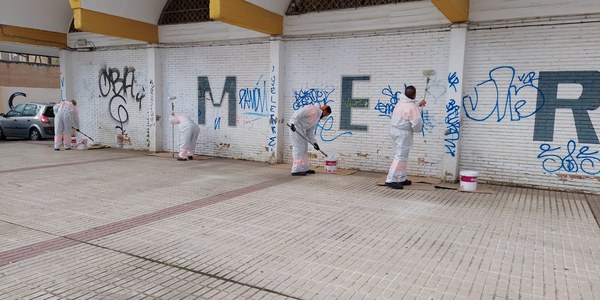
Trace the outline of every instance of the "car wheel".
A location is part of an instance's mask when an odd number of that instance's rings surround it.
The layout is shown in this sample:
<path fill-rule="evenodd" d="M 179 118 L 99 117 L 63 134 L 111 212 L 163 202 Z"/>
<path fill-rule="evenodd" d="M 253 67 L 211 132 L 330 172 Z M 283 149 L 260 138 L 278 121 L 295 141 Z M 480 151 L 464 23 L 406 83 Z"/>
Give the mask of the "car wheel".
<path fill-rule="evenodd" d="M 30 140 L 39 140 L 41 139 L 41 135 L 39 131 L 38 130 L 34 128 L 35 129 L 30 130 L 29 136 Z"/>
<path fill-rule="evenodd" d="M 0 140 L 5 140 L 6 138 L 6 137 L 3 132 L 1 126 L 0 129 Z"/>

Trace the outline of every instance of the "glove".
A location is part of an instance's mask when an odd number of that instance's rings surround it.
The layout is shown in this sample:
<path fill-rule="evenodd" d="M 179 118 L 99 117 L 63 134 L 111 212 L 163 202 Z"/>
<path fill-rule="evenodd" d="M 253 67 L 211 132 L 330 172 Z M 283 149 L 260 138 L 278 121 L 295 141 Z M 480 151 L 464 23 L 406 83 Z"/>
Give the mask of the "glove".
<path fill-rule="evenodd" d="M 293 132 L 297 131 L 296 130 L 296 128 L 294 124 L 291 124 L 290 127 Z"/>
<path fill-rule="evenodd" d="M 319 145 L 316 143 L 313 144 L 313 145 L 315 149 L 315 150 L 319 151 L 320 149 Z"/>

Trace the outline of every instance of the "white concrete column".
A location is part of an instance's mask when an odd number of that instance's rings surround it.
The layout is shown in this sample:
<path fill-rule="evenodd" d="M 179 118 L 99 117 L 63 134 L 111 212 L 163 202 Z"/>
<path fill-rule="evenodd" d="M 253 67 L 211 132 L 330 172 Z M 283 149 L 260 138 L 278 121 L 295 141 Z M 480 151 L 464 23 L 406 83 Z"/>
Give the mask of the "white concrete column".
<path fill-rule="evenodd" d="M 269 78 L 270 87 L 269 92 L 269 120 L 270 124 L 268 145 L 271 152 L 269 163 L 283 162 L 283 146 L 284 134 L 286 133 L 285 126 L 283 122 L 284 108 L 283 101 L 284 103 L 283 80 L 282 76 L 284 73 L 284 53 L 285 42 L 279 37 L 272 37 L 270 41 L 270 55 Z"/>
<path fill-rule="evenodd" d="M 61 50 L 59 54 L 60 72 L 60 101 L 65 101 L 73 99 L 73 79 L 72 56 L 70 51 L 65 50 Z"/>
<path fill-rule="evenodd" d="M 168 118 L 168 115 L 163 115 L 162 70 L 160 60 L 160 49 L 156 48 L 156 45 L 150 45 L 147 50 L 148 58 L 148 82 L 147 82 L 149 89 L 148 101 L 149 105 L 148 109 L 149 131 L 149 152 L 158 152 L 162 151 L 163 129 L 161 118 Z"/>
<path fill-rule="evenodd" d="M 449 56 L 448 87 L 447 100 L 445 108 L 445 128 L 444 141 L 443 172 L 442 179 L 445 181 L 455 182 L 458 178 L 460 158 L 460 128 L 462 112 L 461 108 L 463 89 L 463 79 L 467 32 L 468 24 L 454 24 L 451 29 L 451 40 Z"/>

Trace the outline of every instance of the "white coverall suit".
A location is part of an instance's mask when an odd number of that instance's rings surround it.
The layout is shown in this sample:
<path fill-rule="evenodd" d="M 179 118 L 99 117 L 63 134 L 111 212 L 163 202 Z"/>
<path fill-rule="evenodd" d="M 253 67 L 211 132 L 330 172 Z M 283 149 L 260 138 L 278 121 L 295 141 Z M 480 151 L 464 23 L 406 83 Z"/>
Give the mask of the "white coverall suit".
<path fill-rule="evenodd" d="M 200 129 L 199 126 L 188 117 L 183 115 L 171 115 L 168 120 L 173 124 L 177 124 L 181 132 L 180 141 L 180 147 L 179 158 L 186 159 L 194 154 L 199 133 Z"/>
<path fill-rule="evenodd" d="M 315 106 L 305 106 L 294 113 L 289 122 L 290 124 L 294 124 L 297 132 L 290 131 L 290 136 L 293 148 L 293 163 L 291 173 L 301 172 L 305 172 L 309 170 L 308 147 L 308 143 L 298 133 L 304 135 L 310 142 L 312 144 L 316 143 L 314 135 L 314 128 L 319 121 L 323 113 L 319 107 Z"/>
<path fill-rule="evenodd" d="M 55 132 L 54 139 L 54 148 L 59 149 L 62 142 L 65 149 L 71 149 L 71 135 L 73 127 L 79 128 L 79 124 L 78 111 L 76 107 L 72 102 L 68 101 L 63 101 L 53 106 L 53 110 L 55 115 L 54 120 L 54 127 Z"/>
<path fill-rule="evenodd" d="M 398 182 L 402 182 L 406 180 L 407 174 L 406 169 L 409 153 L 413 143 L 413 136 L 415 132 L 421 132 L 423 123 L 420 110 L 416 100 L 411 99 L 402 94 L 394 109 L 390 124 L 390 134 L 395 143 L 395 152 L 394 159 L 390 167 L 386 180 L 387 183 Z"/>

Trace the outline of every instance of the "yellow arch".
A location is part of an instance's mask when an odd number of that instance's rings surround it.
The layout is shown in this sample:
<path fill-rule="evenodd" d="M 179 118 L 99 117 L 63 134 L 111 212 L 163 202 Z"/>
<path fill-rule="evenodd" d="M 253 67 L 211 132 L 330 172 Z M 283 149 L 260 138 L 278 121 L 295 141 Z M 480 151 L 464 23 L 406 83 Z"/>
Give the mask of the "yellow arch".
<path fill-rule="evenodd" d="M 432 2 L 437 8 L 450 22 L 455 23 L 459 23 L 468 21 L 469 15 L 469 0 L 432 0 Z"/>
<path fill-rule="evenodd" d="M 156 25 L 111 15 L 95 11 L 82 8 L 83 0 L 69 0 L 74 16 L 74 27 L 79 30 L 128 39 L 144 41 L 150 43 L 159 43 L 158 32 L 158 26 Z"/>
<path fill-rule="evenodd" d="M 9 25 L 0 25 L 0 41 L 12 42 L 32 45 L 43 46 L 62 49 L 67 47 L 67 37 L 66 33 L 55 32 Z"/>
<path fill-rule="evenodd" d="M 210 18 L 219 21 L 237 26 L 271 35 L 283 35 L 283 16 L 274 13 L 255 5 L 242 0 L 210 0 Z"/>

